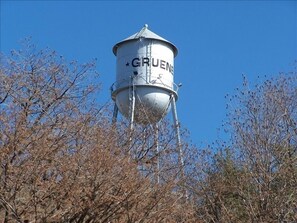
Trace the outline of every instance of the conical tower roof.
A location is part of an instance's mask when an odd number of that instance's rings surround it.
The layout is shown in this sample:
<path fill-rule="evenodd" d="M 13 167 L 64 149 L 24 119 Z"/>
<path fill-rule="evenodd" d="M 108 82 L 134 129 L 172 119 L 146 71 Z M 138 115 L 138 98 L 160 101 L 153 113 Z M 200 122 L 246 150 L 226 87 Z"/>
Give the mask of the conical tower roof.
<path fill-rule="evenodd" d="M 172 48 L 174 52 L 174 56 L 176 56 L 178 52 L 177 47 L 173 44 L 167 40 L 161 37 L 148 29 L 148 25 L 146 23 L 143 28 L 138 32 L 123 40 L 114 45 L 113 50 L 113 52 L 116 56 L 117 54 L 117 50 L 120 45 L 126 42 L 130 41 L 134 41 L 140 39 L 140 38 L 153 39 L 165 42 L 169 44 Z"/>

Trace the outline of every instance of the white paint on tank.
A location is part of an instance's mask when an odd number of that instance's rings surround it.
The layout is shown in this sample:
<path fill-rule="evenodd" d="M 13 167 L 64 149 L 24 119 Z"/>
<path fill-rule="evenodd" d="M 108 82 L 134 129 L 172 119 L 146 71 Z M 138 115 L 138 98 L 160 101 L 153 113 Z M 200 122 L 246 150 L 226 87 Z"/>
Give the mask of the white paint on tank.
<path fill-rule="evenodd" d="M 169 112 L 170 106 L 171 94 L 174 94 L 177 99 L 177 92 L 175 91 L 174 78 L 174 58 L 177 54 L 177 49 L 173 44 L 147 29 L 146 25 L 141 31 L 122 41 L 114 46 L 113 51 L 117 57 L 116 74 L 116 81 L 113 87 L 112 97 L 115 101 L 120 111 L 125 117 L 130 118 L 131 102 L 131 90 L 133 84 L 135 91 L 135 121 L 144 124 L 157 122 Z"/>
<path fill-rule="evenodd" d="M 153 123 L 157 122 L 163 117 L 170 111 L 170 93 L 164 89 L 143 86 L 136 89 L 135 100 L 136 104 L 135 115 L 135 122 L 145 124 Z M 130 110 L 129 89 L 127 89 L 119 92 L 116 97 L 116 103 L 120 111 L 125 117 L 129 118 Z"/>
<path fill-rule="evenodd" d="M 131 41 L 121 45 L 117 51 L 117 63 L 116 78 L 117 82 L 115 87 L 118 89 L 131 85 L 131 75 L 134 75 L 134 85 L 154 85 L 173 90 L 174 61 L 174 55 L 172 49 L 170 49 L 166 43 L 155 40 L 149 39 L 141 39 L 137 41 Z"/>

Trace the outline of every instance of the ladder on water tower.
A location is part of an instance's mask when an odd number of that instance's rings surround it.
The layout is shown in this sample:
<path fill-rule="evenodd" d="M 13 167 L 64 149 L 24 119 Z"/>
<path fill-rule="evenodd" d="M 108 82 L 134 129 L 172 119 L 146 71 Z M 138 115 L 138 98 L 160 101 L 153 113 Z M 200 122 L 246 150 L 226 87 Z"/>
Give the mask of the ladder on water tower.
<path fill-rule="evenodd" d="M 152 63 L 152 42 L 148 44 L 147 49 L 146 57 L 149 58 L 149 66 L 146 67 L 146 83 L 149 84 L 150 84 L 152 80 L 151 79 L 151 75 L 152 75 L 151 71 Z"/>

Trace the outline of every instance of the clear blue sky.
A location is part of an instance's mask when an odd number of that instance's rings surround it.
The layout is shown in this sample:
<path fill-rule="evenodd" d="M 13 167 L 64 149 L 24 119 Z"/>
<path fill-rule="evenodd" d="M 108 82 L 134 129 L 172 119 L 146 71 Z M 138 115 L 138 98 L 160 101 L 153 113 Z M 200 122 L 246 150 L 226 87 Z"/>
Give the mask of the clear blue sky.
<path fill-rule="evenodd" d="M 275 75 L 279 72 L 293 70 L 292 64 L 297 57 L 297 1 L 194 1 L 1 1 L 1 51 L 5 53 L 20 47 L 19 41 L 30 36 L 40 48 L 49 47 L 70 60 L 75 59 L 82 63 L 89 61 L 94 58 L 98 58 L 98 70 L 101 75 L 99 80 L 103 85 L 102 91 L 98 96 L 102 102 L 110 101 L 109 87 L 115 80 L 115 57 L 111 50 L 114 44 L 127 37 L 137 32 L 147 23 L 150 30 L 172 42 L 178 47 L 179 53 L 175 61 L 175 83 L 183 82 L 183 86 L 180 90 L 177 104 L 178 114 L 183 127 L 187 128 L 190 132 L 192 141 L 200 146 L 209 144 L 218 138 L 218 131 L 226 115 L 226 104 L 225 95 L 234 93 L 234 89 L 240 86 L 242 81 L 242 74 L 246 75 L 251 82 L 256 82 L 259 75 L 262 80 L 265 74 L 269 77 Z"/>

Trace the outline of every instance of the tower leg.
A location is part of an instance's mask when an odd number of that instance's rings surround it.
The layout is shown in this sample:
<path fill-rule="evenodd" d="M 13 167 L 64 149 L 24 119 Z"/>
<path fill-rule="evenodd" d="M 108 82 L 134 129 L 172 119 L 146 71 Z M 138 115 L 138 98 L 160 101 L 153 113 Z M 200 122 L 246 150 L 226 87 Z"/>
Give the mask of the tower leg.
<path fill-rule="evenodd" d="M 135 107 L 135 89 L 134 82 L 132 85 L 132 91 L 130 97 L 129 95 L 130 104 L 131 108 L 130 106 L 130 131 L 131 131 L 130 133 L 131 135 L 134 128 L 134 123 Z M 133 82 L 133 80 L 131 81 Z"/>
<path fill-rule="evenodd" d="M 159 184 L 160 184 L 160 159 L 159 155 L 160 157 L 159 150 L 159 139 L 158 141 L 159 135 L 159 127 L 157 122 L 154 126 L 154 142 L 155 146 L 156 160 L 155 175 L 156 179 L 156 183 Z"/>
<path fill-rule="evenodd" d="M 181 142 L 180 131 L 180 126 L 177 115 L 177 111 L 176 107 L 175 96 L 176 95 L 172 94 L 172 99 L 171 103 L 172 107 L 172 112 L 174 124 L 176 134 L 176 138 L 179 155 L 179 165 L 181 173 L 181 180 L 183 181 L 183 185 L 185 183 L 185 179 L 184 164 L 184 157 L 183 150 Z M 183 194 L 186 199 L 187 197 L 187 192 L 184 187 L 183 190 Z"/>
<path fill-rule="evenodd" d="M 114 108 L 112 121 L 112 125 L 114 125 L 116 123 L 118 114 L 118 108 L 115 102 Z"/>
<path fill-rule="evenodd" d="M 172 110 L 174 125 L 176 133 L 177 144 L 179 153 L 179 160 L 182 167 L 184 167 L 184 160 L 182 147 L 181 143 L 180 132 L 180 126 L 177 115 L 177 112 L 175 100 L 175 96 L 173 95 L 172 94 L 172 99 L 171 104 L 172 106 Z"/>
<path fill-rule="evenodd" d="M 131 156 L 131 147 L 133 143 L 132 141 L 134 128 L 134 124 L 135 108 L 135 96 L 136 92 L 135 91 L 134 80 L 132 76 L 132 87 L 130 88 L 129 97 L 129 102 L 130 122 L 129 143 L 128 152 Z"/>

